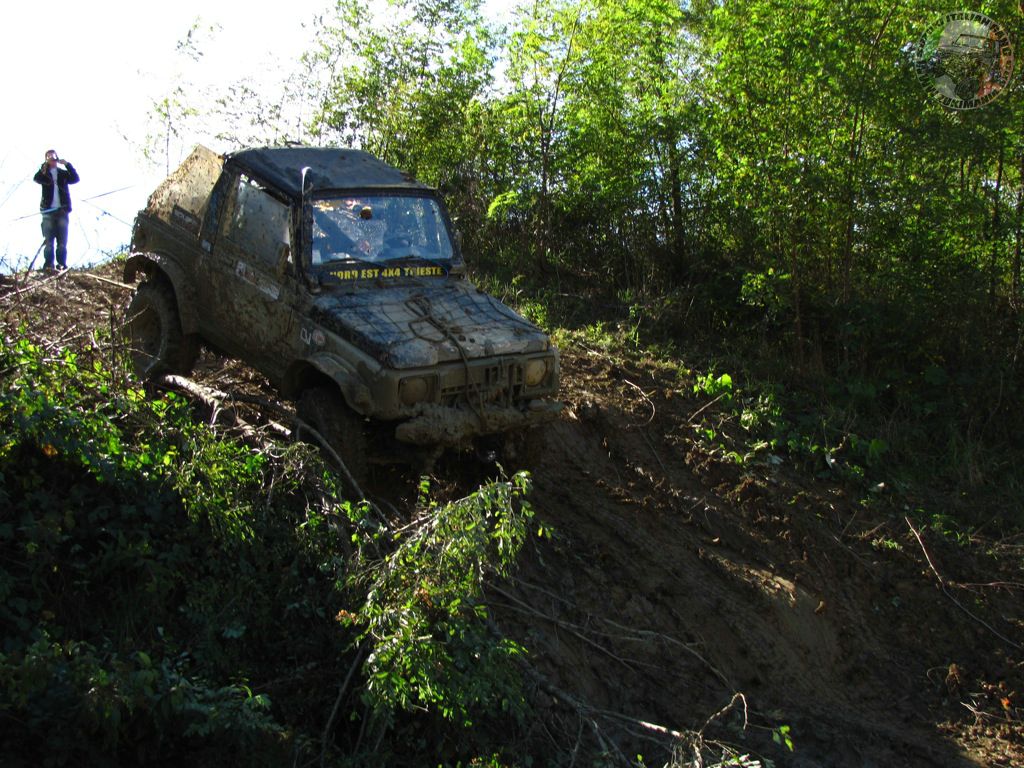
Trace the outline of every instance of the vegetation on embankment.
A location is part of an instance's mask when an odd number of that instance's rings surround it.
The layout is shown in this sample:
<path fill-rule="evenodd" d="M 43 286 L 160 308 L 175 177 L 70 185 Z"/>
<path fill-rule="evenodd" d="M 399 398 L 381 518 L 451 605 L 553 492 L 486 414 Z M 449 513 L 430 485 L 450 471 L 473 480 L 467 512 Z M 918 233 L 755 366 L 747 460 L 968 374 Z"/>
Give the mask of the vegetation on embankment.
<path fill-rule="evenodd" d="M 223 764 L 241 753 L 268 764 L 555 764 L 641 764 L 638 754 L 684 766 L 694 753 L 707 763 L 754 752 L 782 761 L 792 747 L 807 760 L 842 751 L 846 765 L 857 765 L 860 743 L 897 763 L 944 764 L 961 749 L 1011 765 L 1021 751 L 1016 651 L 1020 550 L 1006 514 L 980 531 L 949 490 L 923 483 L 850 422 L 828 421 L 816 399 L 766 384 L 764 361 L 726 329 L 708 330 L 698 346 L 623 297 L 563 284 L 559 291 L 477 276 L 552 331 L 563 349 L 563 415 L 508 470 L 530 467 L 533 477 L 487 482 L 497 472 L 456 454 L 443 461 L 430 484 L 383 471 L 368 488 L 386 498 L 375 505 L 345 499 L 315 449 L 280 439 L 282 410 L 267 382 L 238 362 L 204 354 L 195 382 L 234 393 L 218 409 L 163 388 L 142 388 L 127 372 L 117 330 L 129 291 L 117 282 L 116 264 L 20 284 L 24 293 L 4 293 L 0 374 L 0 655 L 0 745 L 19 764 L 141 761 Z M 826 737 L 812 725 L 827 714 L 837 732 Z M 937 562 L 938 591 L 925 552 Z"/>
<path fill-rule="evenodd" d="M 855 375 L 848 366 L 801 366 L 788 352 L 786 320 L 745 303 L 741 276 L 725 272 L 657 296 L 604 289 L 564 272 L 555 288 L 548 280 L 516 276 L 497 264 L 478 265 L 474 278 L 552 333 L 557 344 L 581 344 L 609 355 L 653 360 L 676 369 L 692 391 L 715 401 L 693 438 L 742 462 L 742 456 L 784 455 L 810 476 L 829 477 L 865 489 L 874 488 L 950 522 L 963 531 L 984 527 L 989 533 L 1011 535 L 1024 527 L 1024 481 L 1018 469 L 1024 460 L 1024 446 L 1019 431 L 1021 372 L 1015 361 L 1000 362 L 985 352 L 988 330 L 938 329 L 939 322 L 909 316 L 907 308 L 874 307 L 887 318 L 862 316 L 858 323 L 846 322 L 847 332 L 855 336 L 844 348 L 832 348 L 830 356 L 855 355 L 863 358 L 863 369 Z M 820 307 L 823 322 L 839 325 L 843 309 Z M 945 368 L 927 361 L 941 358 L 954 363 Z M 730 434 L 716 434 L 724 423 Z"/>
<path fill-rule="evenodd" d="M 92 346 L 48 344 L 29 328 L 4 325 L 0 369 L 0 746 L 6 765 L 236 764 L 242 754 L 249 765 L 320 764 L 340 765 L 418 760 L 442 751 L 429 726 L 435 720 L 464 735 L 455 755 L 475 755 L 471 724 L 488 715 L 521 718 L 525 704 L 511 659 L 521 651 L 513 641 L 492 634 L 480 597 L 484 577 L 507 572 L 523 542 L 532 511 L 522 502 L 529 485 L 524 475 L 485 485 L 462 499 L 438 505 L 424 483 L 418 502 L 399 526 L 368 502 L 346 502 L 313 448 L 299 444 L 244 442 L 197 421 L 192 404 L 171 392 L 145 391 L 127 377 L 109 337 Z M 396 731 L 421 742 L 408 750 L 383 736 Z M 428 712 L 425 722 L 407 720 L 412 711 Z"/>

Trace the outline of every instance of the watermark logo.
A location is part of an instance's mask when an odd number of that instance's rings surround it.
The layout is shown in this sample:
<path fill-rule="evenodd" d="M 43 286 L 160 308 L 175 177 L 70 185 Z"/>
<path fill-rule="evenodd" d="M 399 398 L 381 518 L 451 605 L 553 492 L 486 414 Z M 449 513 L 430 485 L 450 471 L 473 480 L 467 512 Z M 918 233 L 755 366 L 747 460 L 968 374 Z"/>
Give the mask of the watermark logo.
<path fill-rule="evenodd" d="M 981 13 L 966 11 L 947 13 L 931 22 L 912 51 L 914 65 L 919 77 L 937 101 L 945 107 L 955 110 L 975 109 L 990 103 L 1009 85 L 1015 63 L 1013 49 L 1006 31 L 997 23 Z"/>

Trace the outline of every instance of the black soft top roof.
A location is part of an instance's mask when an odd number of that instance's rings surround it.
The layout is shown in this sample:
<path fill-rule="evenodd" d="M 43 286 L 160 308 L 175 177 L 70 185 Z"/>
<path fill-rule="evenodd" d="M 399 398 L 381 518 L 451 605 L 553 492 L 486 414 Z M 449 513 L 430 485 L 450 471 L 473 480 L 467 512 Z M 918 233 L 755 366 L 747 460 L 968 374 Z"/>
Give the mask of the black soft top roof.
<path fill-rule="evenodd" d="M 226 155 L 225 165 L 238 167 L 254 178 L 263 180 L 289 195 L 299 197 L 301 193 L 302 168 L 309 167 L 308 188 L 312 193 L 324 191 L 374 187 L 384 187 L 426 190 L 431 188 L 418 182 L 410 175 L 381 161 L 364 151 L 353 149 L 298 147 L 281 148 L 257 148 L 247 149 Z"/>

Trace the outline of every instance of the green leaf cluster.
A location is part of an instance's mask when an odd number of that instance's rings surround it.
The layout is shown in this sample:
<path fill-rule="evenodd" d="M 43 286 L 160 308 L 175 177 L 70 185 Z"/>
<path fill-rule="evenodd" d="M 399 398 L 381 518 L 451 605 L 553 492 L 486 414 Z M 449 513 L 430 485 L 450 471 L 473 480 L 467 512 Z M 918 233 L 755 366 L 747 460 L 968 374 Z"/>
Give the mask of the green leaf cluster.
<path fill-rule="evenodd" d="M 509 638 L 497 636 L 490 622 L 484 590 L 487 577 L 509 577 L 534 515 L 525 498 L 529 491 L 529 476 L 520 472 L 507 481 L 488 484 L 465 498 L 442 505 L 430 501 L 426 483 L 421 492 L 421 520 L 407 531 L 393 533 L 394 549 L 380 562 L 371 560 L 351 577 L 366 600 L 351 621 L 361 628 L 360 638 L 371 648 L 366 664 L 368 694 L 378 706 L 391 710 L 430 709 L 469 728 L 476 713 L 502 711 L 521 718 L 525 705 L 517 671 L 510 660 L 526 651 Z"/>

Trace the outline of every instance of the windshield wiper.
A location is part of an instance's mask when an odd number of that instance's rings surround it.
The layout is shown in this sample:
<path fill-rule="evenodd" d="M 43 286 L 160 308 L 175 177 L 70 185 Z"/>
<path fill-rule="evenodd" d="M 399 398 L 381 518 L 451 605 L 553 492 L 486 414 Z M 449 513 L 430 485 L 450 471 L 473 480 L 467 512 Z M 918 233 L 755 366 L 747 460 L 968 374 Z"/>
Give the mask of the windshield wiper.
<path fill-rule="evenodd" d="M 355 256 L 348 254 L 341 254 L 322 261 L 313 267 L 320 267 L 331 264 L 346 263 L 350 262 L 378 267 L 382 262 L 366 258 Z"/>

